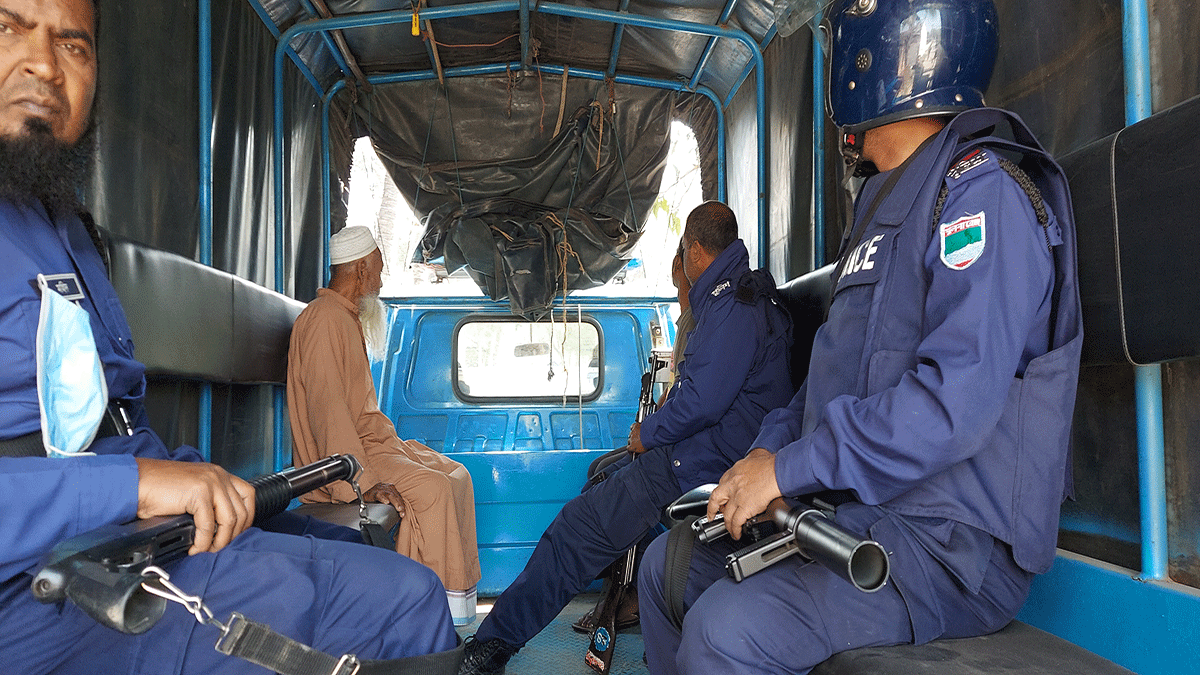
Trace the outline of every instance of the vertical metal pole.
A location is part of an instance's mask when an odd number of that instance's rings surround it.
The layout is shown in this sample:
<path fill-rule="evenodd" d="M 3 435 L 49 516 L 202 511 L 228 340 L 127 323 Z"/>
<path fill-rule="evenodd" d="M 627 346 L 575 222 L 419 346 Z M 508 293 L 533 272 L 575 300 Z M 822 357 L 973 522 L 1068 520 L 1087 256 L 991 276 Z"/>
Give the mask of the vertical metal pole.
<path fill-rule="evenodd" d="M 615 77 L 625 25 L 623 24 L 617 24 L 614 28 L 614 35 L 610 54 L 609 65 L 606 73 L 609 78 Z M 629 4 L 629 0 L 622 0 L 617 12 L 626 12 Z"/>
<path fill-rule="evenodd" d="M 333 198 L 330 187 L 331 180 L 330 135 L 330 108 L 334 95 L 344 87 L 344 79 L 334 84 L 327 95 L 323 97 L 321 125 L 322 151 L 322 240 L 321 244 L 322 256 L 322 286 L 328 286 L 330 280 L 329 259 L 329 239 L 331 235 L 331 202 Z"/>
<path fill-rule="evenodd" d="M 756 49 L 753 54 L 756 67 L 756 105 L 757 145 L 758 235 L 759 239 L 758 252 L 758 263 L 760 268 L 769 268 L 769 230 L 766 194 L 766 142 L 767 128 L 765 112 L 765 64 L 760 51 Z"/>
<path fill-rule="evenodd" d="M 198 51 L 199 109 L 199 213 L 198 254 L 200 263 L 211 266 L 213 262 L 213 200 L 212 131 L 213 124 L 212 59 L 212 29 L 211 0 L 199 0 L 198 7 L 199 40 Z M 197 448 L 206 461 L 212 461 L 212 383 L 205 381 L 200 386 L 197 425 Z"/>
<path fill-rule="evenodd" d="M 725 118 L 722 104 L 717 97 L 713 96 L 712 100 L 717 114 L 717 131 L 718 135 L 717 158 L 717 172 L 718 200 L 727 204 L 727 184 L 726 129 Z"/>
<path fill-rule="evenodd" d="M 277 48 L 274 69 L 274 111 L 272 168 L 273 172 L 274 224 L 274 290 L 287 295 L 284 280 L 285 239 L 284 204 L 284 159 L 283 60 Z M 279 385 L 272 385 L 273 405 L 273 466 L 275 471 L 282 470 L 287 464 L 288 458 L 284 454 L 283 441 L 285 409 L 285 392 Z"/>
<path fill-rule="evenodd" d="M 813 60 L 812 76 L 813 90 L 813 114 L 812 215 L 813 222 L 812 245 L 812 269 L 821 268 L 825 263 L 825 202 L 824 198 L 825 168 L 825 92 L 824 57 L 822 45 L 817 28 L 822 20 L 819 12 L 812 20 L 813 34 L 812 56 Z"/>
<path fill-rule="evenodd" d="M 530 0 L 520 0 L 519 5 L 519 27 L 521 50 L 521 66 L 523 70 L 528 67 L 530 63 Z"/>
<path fill-rule="evenodd" d="M 1142 551 L 1142 577 L 1148 579 L 1167 579 L 1168 573 L 1167 521 L 1161 365 L 1135 366 L 1135 391 L 1137 412 Z M 1152 105 L 1147 0 L 1123 0 L 1123 37 L 1127 124 L 1133 124 L 1152 115 Z"/>

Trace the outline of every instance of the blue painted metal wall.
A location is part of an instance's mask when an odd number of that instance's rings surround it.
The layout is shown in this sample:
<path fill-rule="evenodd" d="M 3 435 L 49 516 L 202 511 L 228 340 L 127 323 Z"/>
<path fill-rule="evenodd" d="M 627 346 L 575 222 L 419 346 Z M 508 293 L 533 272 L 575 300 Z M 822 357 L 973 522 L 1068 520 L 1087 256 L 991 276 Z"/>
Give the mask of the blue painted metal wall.
<path fill-rule="evenodd" d="M 1061 551 L 1051 570 L 1035 579 L 1030 596 L 1018 619 L 1064 638 L 1142 675 L 1188 675 L 1200 672 L 1200 590 L 1167 581 L 1140 579 L 1136 572 Z"/>
<path fill-rule="evenodd" d="M 466 465 L 474 478 L 477 532 L 483 576 L 478 588 L 481 595 L 496 595 L 505 589 L 523 568 L 541 534 L 565 502 L 578 494 L 591 461 L 610 449 L 624 445 L 636 411 L 641 377 L 649 355 L 651 321 L 660 322 L 659 311 L 667 301 L 583 299 L 582 316 L 599 324 L 602 342 L 602 388 L 598 397 L 581 405 L 514 400 L 506 403 L 469 403 L 456 398 L 451 381 L 452 348 L 455 326 L 470 315 L 510 316 L 506 307 L 481 298 L 468 300 L 392 301 L 388 359 L 373 370 L 382 410 L 394 423 L 400 437 L 419 441 Z M 572 298 L 568 317 L 575 320 L 577 302 Z"/>

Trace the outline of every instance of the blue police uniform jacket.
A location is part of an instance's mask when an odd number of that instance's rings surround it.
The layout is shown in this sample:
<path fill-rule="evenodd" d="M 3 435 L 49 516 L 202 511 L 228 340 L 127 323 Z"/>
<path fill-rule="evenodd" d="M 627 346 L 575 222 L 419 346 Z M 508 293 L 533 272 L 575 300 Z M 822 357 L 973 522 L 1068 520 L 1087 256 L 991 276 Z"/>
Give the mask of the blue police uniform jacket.
<path fill-rule="evenodd" d="M 774 299 L 774 282 L 765 270 L 750 272 L 748 253 L 742 240 L 736 240 L 720 253 L 694 283 L 688 295 L 696 326 L 689 335 L 676 383 L 662 407 L 643 421 L 639 438 L 647 449 L 672 444 L 672 465 L 681 490 L 685 492 L 699 485 L 717 482 L 724 472 L 747 453 L 765 415 L 773 409 L 785 405 L 793 393 L 790 377 L 791 322 L 786 312 Z"/>
<path fill-rule="evenodd" d="M 77 637 L 93 629 L 116 635 L 70 607 L 40 605 L 28 588 L 42 556 L 60 541 L 105 525 L 127 522 L 136 517 L 138 490 L 137 458 L 201 461 L 198 452 L 185 446 L 171 452 L 149 427 L 144 408 L 144 366 L 135 360 L 128 323 L 98 252 L 77 215 L 49 213 L 35 200 L 0 200 L 0 258 L 7 266 L 0 278 L 0 349 L 5 365 L 0 371 L 0 439 L 14 438 L 41 429 L 36 394 L 34 350 L 40 299 L 30 282 L 39 274 L 75 274 L 86 296 L 79 302 L 87 310 L 111 399 L 123 399 L 131 413 L 134 435 L 99 438 L 87 449 L 97 455 L 55 459 L 40 457 L 0 457 L 0 494 L 4 495 L 3 516 L 0 520 L 0 624 L 19 627 L 0 637 L 0 655 L 11 672 L 95 672 L 98 666 L 86 658 L 67 657 L 78 647 L 102 651 L 106 643 L 120 645 L 109 670 L 124 672 L 212 672 L 225 656 L 191 639 L 195 621 L 161 621 L 151 639 L 116 642 L 91 634 L 79 646 Z M 351 608 L 362 601 L 354 584 L 390 584 L 398 606 L 428 617 L 443 617 L 373 643 L 395 655 L 418 654 L 450 648 L 454 636 L 438 580 L 426 567 L 399 563 L 371 582 L 370 577 L 383 559 L 347 574 L 344 560 L 333 566 L 324 556 L 345 554 L 338 543 L 272 535 L 250 528 L 217 555 L 200 554 L 176 563 L 171 575 L 185 587 L 204 596 L 219 615 L 228 603 L 250 616 L 266 616 L 284 634 L 301 635 L 324 629 L 309 609 L 317 599 L 331 616 L 352 617 Z M 279 526 L 320 538 L 356 540 L 356 532 L 287 518 Z M 290 584 L 294 595 L 246 597 L 248 579 L 255 589 L 274 583 Z"/>
<path fill-rule="evenodd" d="M 850 490 L 865 504 L 876 505 L 914 525 L 915 537 L 970 588 L 978 589 L 983 570 L 954 552 L 953 538 L 981 532 L 1011 545 L 1014 561 L 1027 572 L 1045 572 L 1054 558 L 1060 506 L 1070 488 L 1069 439 L 1082 343 L 1082 321 L 1076 280 L 1075 233 L 1065 177 L 1017 117 L 994 108 L 963 112 L 921 149 L 838 265 L 829 317 L 816 336 L 807 381 L 787 408 L 769 414 L 754 445 L 776 453 L 777 485 L 785 495 L 802 495 L 827 489 Z M 1040 227 L 1028 196 L 998 164 L 997 148 L 1024 155 L 1022 167 L 1037 183 L 1049 211 L 1049 227 Z M 868 179 L 856 204 L 856 220 L 863 218 L 888 174 Z M 1008 121 L 1019 144 L 992 137 L 969 139 Z M 939 220 L 932 222 L 935 200 L 944 182 L 949 191 Z"/>
<path fill-rule="evenodd" d="M 0 522 L 0 580 L 9 580 L 37 565 L 41 555 L 62 540 L 103 525 L 126 522 L 136 517 L 138 473 L 134 457 L 200 460 L 194 449 L 182 448 L 173 454 L 149 427 L 142 403 L 144 392 L 144 367 L 133 358 L 133 345 L 126 318 L 96 247 L 75 214 L 49 214 L 38 200 L 0 200 L 0 258 L 6 265 L 0 280 L 0 351 L 5 365 L 0 371 L 0 439 L 10 439 L 41 430 L 36 388 L 35 340 L 41 300 L 35 282 L 37 274 L 74 274 L 85 296 L 80 302 L 89 315 L 97 349 L 103 363 L 110 399 L 124 399 L 131 407 L 135 429 L 134 436 L 97 439 L 88 449 L 98 456 L 64 459 L 0 457 L 0 493 L 5 496 L 4 517 Z"/>

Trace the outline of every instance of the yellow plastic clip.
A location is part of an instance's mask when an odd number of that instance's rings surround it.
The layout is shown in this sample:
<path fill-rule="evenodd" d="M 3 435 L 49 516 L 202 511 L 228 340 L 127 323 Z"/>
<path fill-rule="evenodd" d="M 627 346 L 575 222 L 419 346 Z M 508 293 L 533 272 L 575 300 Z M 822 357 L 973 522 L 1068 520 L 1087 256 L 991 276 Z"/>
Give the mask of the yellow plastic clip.
<path fill-rule="evenodd" d="M 418 36 L 420 35 L 418 11 L 414 8 L 412 17 L 411 32 L 412 36 Z"/>

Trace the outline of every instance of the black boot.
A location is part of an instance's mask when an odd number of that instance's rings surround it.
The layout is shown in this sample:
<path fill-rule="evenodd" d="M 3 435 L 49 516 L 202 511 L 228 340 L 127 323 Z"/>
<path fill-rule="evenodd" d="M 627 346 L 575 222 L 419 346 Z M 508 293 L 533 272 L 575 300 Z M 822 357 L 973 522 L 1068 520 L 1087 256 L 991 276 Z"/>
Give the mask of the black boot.
<path fill-rule="evenodd" d="M 508 644 L 497 638 L 482 642 L 476 640 L 475 636 L 466 637 L 463 658 L 457 675 L 503 675 L 507 662 L 519 649 Z"/>

